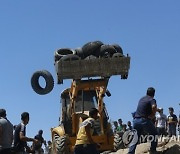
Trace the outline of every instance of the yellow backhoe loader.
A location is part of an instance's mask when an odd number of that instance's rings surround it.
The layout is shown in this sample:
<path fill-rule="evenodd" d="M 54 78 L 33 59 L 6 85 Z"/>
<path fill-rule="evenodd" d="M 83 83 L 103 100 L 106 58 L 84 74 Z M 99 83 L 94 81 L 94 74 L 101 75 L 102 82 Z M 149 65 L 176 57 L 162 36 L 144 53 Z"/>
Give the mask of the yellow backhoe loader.
<path fill-rule="evenodd" d="M 127 79 L 130 66 L 130 57 L 122 55 L 118 56 L 109 56 L 97 58 L 93 58 L 85 59 L 79 58 L 70 54 L 69 59 L 67 56 L 63 61 L 61 57 L 58 59 L 56 54 L 55 66 L 57 78 L 57 83 L 62 84 L 64 79 L 72 79 L 71 87 L 64 90 L 61 94 L 61 112 L 59 120 L 59 126 L 55 127 L 51 129 L 52 136 L 53 154 L 72 154 L 75 144 L 76 138 L 80 124 L 84 120 L 89 116 L 90 109 L 94 107 L 98 109 L 99 113 L 99 117 L 95 124 L 95 130 L 92 137 L 94 141 L 100 145 L 98 150 L 101 152 L 106 151 L 114 151 L 114 135 L 109 121 L 109 117 L 103 99 L 106 96 L 110 96 L 110 93 L 107 89 L 109 78 L 114 75 L 120 75 L 122 79 Z M 45 94 L 51 91 L 53 87 L 53 79 L 48 71 L 38 71 L 34 73 L 31 79 L 31 83 L 34 90 L 39 94 Z M 43 76 L 46 81 L 46 88 L 41 88 L 38 82 L 39 76 Z M 117 53 L 114 54 L 118 55 Z M 97 47 L 97 41 L 96 44 Z"/>

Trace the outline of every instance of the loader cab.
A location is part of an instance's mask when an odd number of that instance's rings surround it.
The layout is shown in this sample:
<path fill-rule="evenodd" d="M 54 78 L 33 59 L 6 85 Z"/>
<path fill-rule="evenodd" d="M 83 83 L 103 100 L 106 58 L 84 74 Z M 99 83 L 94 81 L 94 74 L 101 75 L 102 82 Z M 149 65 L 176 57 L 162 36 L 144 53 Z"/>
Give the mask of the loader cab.
<path fill-rule="evenodd" d="M 88 113 L 91 108 L 98 108 L 98 102 L 96 92 L 95 90 L 91 90 L 87 91 L 80 90 L 78 92 L 75 104 L 75 113 L 83 113 L 87 114 L 88 117 L 89 115 Z M 60 103 L 62 104 L 61 107 L 61 113 L 62 113 L 60 117 L 60 123 L 63 122 L 64 122 L 71 118 L 72 111 L 71 110 L 71 106 L 69 93 L 69 89 L 65 89 L 61 94 L 61 99 Z"/>
<path fill-rule="evenodd" d="M 85 91 L 81 90 L 77 92 L 79 93 L 78 94 L 76 99 L 75 108 L 75 112 L 80 112 L 85 113 L 83 112 L 88 111 L 92 108 L 97 108 L 98 106 L 98 102 L 97 98 L 96 91 L 92 90 Z"/>
<path fill-rule="evenodd" d="M 62 113 L 60 117 L 60 124 L 63 124 L 66 134 L 73 135 L 72 131 L 73 127 L 72 125 L 74 124 L 76 128 L 75 132 L 77 133 L 79 126 L 80 122 L 84 121 L 89 116 L 89 112 L 91 109 L 92 108 L 98 108 L 98 101 L 97 94 L 95 90 L 79 90 L 77 94 L 76 99 L 74 106 L 74 114 L 72 111 L 71 105 L 72 105 L 70 101 L 71 101 L 70 97 L 69 92 L 70 89 L 65 89 L 61 94 L 61 104 L 62 102 L 61 109 L 61 113 Z M 96 130 L 95 128 L 95 134 L 101 134 L 101 132 L 100 119 L 97 119 L 95 123 Z M 104 110 L 104 126 L 106 127 L 108 116 L 105 108 Z"/>

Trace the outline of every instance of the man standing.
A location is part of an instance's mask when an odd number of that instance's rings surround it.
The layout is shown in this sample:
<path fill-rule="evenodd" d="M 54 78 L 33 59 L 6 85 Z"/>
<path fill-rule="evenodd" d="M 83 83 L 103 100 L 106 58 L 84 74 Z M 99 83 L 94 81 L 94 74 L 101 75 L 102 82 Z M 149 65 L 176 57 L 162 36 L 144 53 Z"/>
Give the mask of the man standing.
<path fill-rule="evenodd" d="M 121 131 L 122 131 L 123 127 L 123 123 L 122 119 L 118 119 L 119 127 L 118 125 L 118 130 Z"/>
<path fill-rule="evenodd" d="M 0 109 L 0 154 L 10 154 L 11 152 L 11 147 L 13 139 L 13 126 L 9 120 L 7 119 L 6 114 L 6 110 L 4 109 Z"/>
<path fill-rule="evenodd" d="M 128 129 L 126 130 L 132 130 L 132 128 L 131 121 L 128 121 L 127 123 Z"/>
<path fill-rule="evenodd" d="M 116 121 L 113 122 L 114 126 L 114 132 L 113 130 L 114 134 L 118 132 L 119 131 L 118 126 L 118 122 Z"/>
<path fill-rule="evenodd" d="M 34 138 L 38 140 L 38 143 L 32 145 L 35 147 L 33 147 L 35 151 L 36 154 L 41 154 L 42 152 L 42 144 L 44 143 L 45 145 L 45 141 L 43 137 L 42 138 L 43 130 L 39 130 L 38 133 Z"/>
<path fill-rule="evenodd" d="M 14 134 L 14 146 L 16 153 L 17 154 L 25 154 L 25 150 L 31 152 L 31 151 L 30 147 L 27 146 L 27 142 L 33 142 L 37 143 L 38 142 L 37 140 L 32 138 L 26 137 L 26 125 L 28 124 L 29 120 L 29 113 L 27 112 L 23 112 L 21 115 L 21 121 L 22 119 L 21 123 L 16 126 Z"/>
<path fill-rule="evenodd" d="M 171 137 L 173 135 L 177 136 L 176 135 L 176 127 L 178 122 L 177 117 L 174 113 L 174 109 L 171 107 L 169 107 L 169 115 L 167 116 L 168 130 L 168 135 Z"/>
<path fill-rule="evenodd" d="M 97 113 L 98 115 L 98 110 L 96 108 L 92 108 L 90 112 L 89 111 L 89 115 L 90 117 L 83 121 L 81 124 L 78 132 L 76 141 L 75 146 L 74 153 L 77 154 L 99 154 L 99 153 L 96 147 L 96 143 L 93 141 L 92 136 L 94 129 L 94 123 L 97 118 L 98 118 Z"/>
<path fill-rule="evenodd" d="M 149 135 L 153 136 L 153 140 L 151 142 L 150 153 L 156 153 L 157 141 L 156 137 L 157 133 L 157 131 L 151 119 L 153 119 L 157 110 L 157 108 L 156 103 L 154 98 L 153 100 L 155 93 L 155 89 L 152 87 L 151 87 L 147 89 L 147 91 L 146 96 L 142 97 L 139 101 L 135 115 L 133 122 L 133 128 L 136 129 L 139 140 L 141 135 L 144 131 L 148 133 L 149 133 Z M 134 154 L 137 144 L 138 143 L 131 145 L 129 149 L 129 154 Z"/>
<path fill-rule="evenodd" d="M 167 126 L 167 118 L 165 114 L 163 114 L 163 108 L 159 108 L 159 113 L 156 118 L 156 126 L 158 134 L 159 135 L 166 135 L 167 133 L 166 134 Z"/>

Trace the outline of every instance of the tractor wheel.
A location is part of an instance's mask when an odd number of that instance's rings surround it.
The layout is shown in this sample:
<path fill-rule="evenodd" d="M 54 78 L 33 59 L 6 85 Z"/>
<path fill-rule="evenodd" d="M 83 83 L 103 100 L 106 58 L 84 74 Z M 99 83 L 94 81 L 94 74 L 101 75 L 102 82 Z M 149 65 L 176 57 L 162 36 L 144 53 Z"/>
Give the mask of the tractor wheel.
<path fill-rule="evenodd" d="M 54 80 L 50 72 L 46 71 L 47 70 L 43 70 L 41 71 L 37 71 L 32 75 L 31 80 L 31 85 L 34 91 L 38 94 L 43 95 L 47 94 L 52 91 L 52 90 L 54 86 Z M 39 83 L 39 78 L 42 77 L 45 79 L 46 85 L 44 88 L 41 87 Z"/>
<path fill-rule="evenodd" d="M 116 151 L 120 149 L 124 148 L 123 139 L 122 141 L 122 136 L 118 135 L 120 134 L 115 134 L 114 137 L 114 150 L 116 150 Z"/>
<path fill-rule="evenodd" d="M 53 139 L 53 154 L 70 154 L 70 151 L 68 147 L 68 140 L 66 136 L 60 136 L 56 134 L 54 134 Z"/>

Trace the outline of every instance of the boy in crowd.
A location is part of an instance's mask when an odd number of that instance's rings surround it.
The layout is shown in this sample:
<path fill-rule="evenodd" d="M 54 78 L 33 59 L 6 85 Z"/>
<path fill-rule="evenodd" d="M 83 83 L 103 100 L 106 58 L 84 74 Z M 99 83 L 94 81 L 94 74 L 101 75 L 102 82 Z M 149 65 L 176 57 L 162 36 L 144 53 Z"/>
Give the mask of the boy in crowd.
<path fill-rule="evenodd" d="M 169 107 L 169 115 L 167 116 L 168 130 L 168 134 L 170 137 L 174 135 L 175 137 L 176 135 L 176 127 L 178 122 L 177 117 L 174 113 L 174 109 L 171 107 Z"/>

